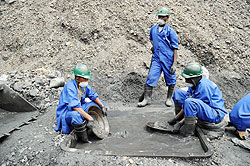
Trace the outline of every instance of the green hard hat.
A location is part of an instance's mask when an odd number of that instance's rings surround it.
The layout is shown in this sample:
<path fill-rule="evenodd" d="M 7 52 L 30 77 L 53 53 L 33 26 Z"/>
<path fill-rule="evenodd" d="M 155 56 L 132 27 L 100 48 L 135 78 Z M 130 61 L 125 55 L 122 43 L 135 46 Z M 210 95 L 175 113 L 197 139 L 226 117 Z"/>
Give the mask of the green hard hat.
<path fill-rule="evenodd" d="M 72 73 L 76 76 L 82 77 L 86 79 L 91 79 L 92 77 L 90 74 L 90 72 L 87 66 L 83 64 L 77 64 L 74 68 L 73 72 Z"/>
<path fill-rule="evenodd" d="M 170 13 L 168 9 L 164 7 L 162 7 L 162 9 L 161 7 L 157 13 L 157 16 L 170 16 Z"/>
<path fill-rule="evenodd" d="M 197 62 L 193 62 L 191 63 L 190 63 L 185 67 L 183 72 L 181 73 L 182 77 L 186 78 L 190 78 L 197 77 L 202 75 L 202 70 L 201 65 Z"/>

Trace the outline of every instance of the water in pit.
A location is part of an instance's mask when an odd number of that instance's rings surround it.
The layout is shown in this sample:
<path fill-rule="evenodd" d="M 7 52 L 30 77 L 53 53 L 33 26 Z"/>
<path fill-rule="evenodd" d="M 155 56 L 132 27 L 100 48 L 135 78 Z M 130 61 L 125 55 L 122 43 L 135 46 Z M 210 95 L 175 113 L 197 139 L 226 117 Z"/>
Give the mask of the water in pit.
<path fill-rule="evenodd" d="M 145 126 L 147 122 L 152 121 L 150 122 L 167 120 L 174 116 L 173 109 L 162 106 L 153 105 L 143 108 L 131 108 L 131 107 L 120 110 L 119 108 L 113 109 L 108 112 L 108 118 L 110 126 L 110 136 L 102 140 L 92 139 L 92 143 L 90 144 L 77 143 L 75 148 L 82 151 L 87 152 L 110 155 L 114 155 L 155 156 L 164 156 L 165 154 L 169 154 L 169 156 L 185 156 L 192 155 L 196 154 L 201 155 L 205 153 L 199 141 L 198 137 L 187 137 L 185 138 L 179 135 L 175 134 L 164 133 L 152 131 Z"/>

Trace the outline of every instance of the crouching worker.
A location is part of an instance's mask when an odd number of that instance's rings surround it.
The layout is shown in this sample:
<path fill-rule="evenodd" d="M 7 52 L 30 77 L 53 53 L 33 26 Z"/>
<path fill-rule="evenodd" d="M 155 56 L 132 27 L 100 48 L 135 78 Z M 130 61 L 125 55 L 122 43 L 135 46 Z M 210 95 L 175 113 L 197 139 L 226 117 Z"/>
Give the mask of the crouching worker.
<path fill-rule="evenodd" d="M 237 130 L 237 134 L 240 138 L 241 139 L 246 139 L 245 137 L 245 133 L 247 128 L 250 128 L 250 93 L 248 93 L 248 94 L 239 101 L 238 101 L 230 112 L 229 114 L 230 122 L 234 125 Z"/>
<path fill-rule="evenodd" d="M 61 93 L 58 107 L 56 112 L 57 118 L 57 125 L 55 131 L 62 131 L 63 134 L 68 134 L 74 129 L 77 136 L 80 141 L 84 143 L 89 143 L 87 132 L 87 127 L 92 130 L 93 126 L 93 119 L 87 112 L 88 108 L 92 105 L 98 105 L 103 111 L 104 107 L 104 104 L 99 98 L 97 93 L 93 92 L 92 88 L 88 84 L 88 79 L 91 79 L 92 77 L 89 70 L 87 66 L 83 64 L 78 64 L 74 67 L 73 74 L 75 75 L 75 79 L 73 79 L 66 84 L 63 89 Z M 90 102 L 86 102 L 85 99 L 88 98 L 92 101 Z"/>
<path fill-rule="evenodd" d="M 202 69 L 200 63 L 194 62 L 187 65 L 184 70 L 181 74 L 185 79 L 185 81 L 189 89 L 186 91 L 178 89 L 174 92 L 173 99 L 175 106 L 176 117 L 175 117 L 169 121 L 169 124 L 174 125 L 174 132 L 179 132 L 181 128 L 181 131 L 185 136 L 193 135 L 195 130 L 196 120 L 197 118 L 202 121 L 216 124 L 221 122 L 227 113 L 225 109 L 224 102 L 222 98 L 222 94 L 216 84 L 206 78 L 202 77 Z"/>

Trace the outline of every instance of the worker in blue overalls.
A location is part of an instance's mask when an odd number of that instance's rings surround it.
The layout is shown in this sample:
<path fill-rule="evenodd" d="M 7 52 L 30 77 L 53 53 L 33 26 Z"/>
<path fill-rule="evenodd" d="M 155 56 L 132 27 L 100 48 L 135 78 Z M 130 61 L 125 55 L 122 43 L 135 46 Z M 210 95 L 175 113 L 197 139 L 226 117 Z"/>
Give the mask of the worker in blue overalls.
<path fill-rule="evenodd" d="M 227 113 L 225 109 L 224 102 L 221 92 L 216 84 L 206 78 L 202 77 L 202 69 L 200 64 L 196 62 L 192 62 L 187 65 L 184 70 L 181 74 L 183 78 L 184 77 L 188 87 L 190 88 L 186 91 L 179 89 L 175 90 L 173 96 L 173 100 L 175 104 L 175 111 L 177 115 L 169 121 L 169 124 L 174 124 L 174 129 L 176 133 L 181 129 L 182 133 L 186 136 L 193 135 L 194 133 L 196 122 L 196 118 L 203 121 L 217 124 L 221 122 Z M 178 122 L 176 121 L 181 120 Z"/>
<path fill-rule="evenodd" d="M 153 87 L 157 85 L 159 79 L 162 72 L 163 71 L 166 84 L 168 88 L 167 98 L 165 103 L 167 106 L 171 106 L 172 102 L 171 98 L 174 90 L 174 86 L 176 85 L 176 75 L 175 75 L 177 59 L 178 39 L 176 33 L 172 28 L 167 25 L 166 21 L 169 19 L 170 13 L 164 6 L 157 13 L 158 19 L 159 19 L 157 24 L 151 27 L 149 40 L 152 42 L 153 46 L 152 51 L 153 49 L 152 61 L 149 73 L 146 82 L 144 89 L 143 99 L 139 99 L 138 107 L 143 107 L 151 103 L 151 99 Z"/>
<path fill-rule="evenodd" d="M 88 79 L 91 79 L 92 77 L 89 70 L 87 66 L 83 64 L 78 64 L 74 67 L 73 74 L 75 75 L 75 79 L 73 79 L 66 84 L 63 89 L 61 93 L 58 107 L 56 112 L 57 120 L 57 125 L 55 131 L 62 131 L 63 134 L 69 134 L 73 128 L 78 138 L 81 142 L 85 143 L 89 142 L 86 127 L 92 129 L 94 124 L 93 119 L 87 112 L 88 108 L 92 105 L 96 105 L 100 107 L 104 111 L 105 104 L 99 99 L 98 94 L 94 92 L 90 85 L 88 85 Z M 88 98 L 92 101 L 90 102 L 86 102 L 85 99 Z"/>
<path fill-rule="evenodd" d="M 237 133 L 241 140 L 242 139 L 246 139 L 245 137 L 245 133 L 247 128 L 250 128 L 250 93 L 248 93 L 248 94 L 239 101 L 238 101 L 230 112 L 229 115 L 230 121 L 236 128 Z"/>

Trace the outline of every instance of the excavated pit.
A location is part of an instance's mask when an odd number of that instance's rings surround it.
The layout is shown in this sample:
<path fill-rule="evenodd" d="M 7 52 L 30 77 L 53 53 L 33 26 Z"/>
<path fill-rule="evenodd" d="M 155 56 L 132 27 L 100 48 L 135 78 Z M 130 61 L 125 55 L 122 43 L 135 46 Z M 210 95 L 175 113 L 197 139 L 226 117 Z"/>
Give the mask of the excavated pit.
<path fill-rule="evenodd" d="M 152 121 L 167 120 L 173 116 L 173 109 L 163 106 L 155 105 L 151 105 L 144 108 L 126 107 L 122 109 L 116 108 L 109 110 L 108 114 L 108 118 L 110 126 L 110 133 L 108 137 L 102 140 L 99 140 L 93 137 L 89 139 L 93 142 L 90 144 L 86 144 L 75 142 L 74 135 L 68 135 L 61 145 L 63 150 L 73 152 L 89 153 L 94 154 L 118 156 L 122 155 L 127 156 L 157 157 L 182 157 L 186 158 L 199 157 L 209 157 L 213 154 L 208 147 L 206 141 L 202 132 L 200 129 L 196 130 L 196 135 L 199 137 L 187 137 L 185 138 L 180 135 L 153 131 L 146 127 L 147 122 Z"/>

